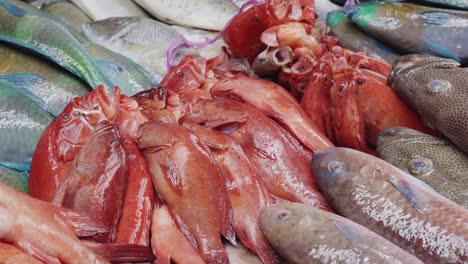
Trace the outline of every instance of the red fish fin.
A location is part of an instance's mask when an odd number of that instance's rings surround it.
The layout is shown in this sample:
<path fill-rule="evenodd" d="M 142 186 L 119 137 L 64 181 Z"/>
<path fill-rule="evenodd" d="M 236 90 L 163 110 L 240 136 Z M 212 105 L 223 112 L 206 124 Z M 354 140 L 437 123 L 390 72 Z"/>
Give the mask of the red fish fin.
<path fill-rule="evenodd" d="M 222 226 L 221 233 L 232 245 L 236 246 L 237 243 L 236 238 L 236 234 L 233 225 L 233 212 L 229 199 L 226 199 L 228 194 L 226 193 L 224 200 L 223 198 L 224 206 L 221 208 L 224 208 L 224 213 Z"/>
<path fill-rule="evenodd" d="M 70 209 L 64 208 L 58 208 L 58 212 L 65 217 L 67 221 L 73 228 L 76 236 L 81 237 L 88 237 L 93 236 L 97 234 L 104 234 L 110 232 L 105 225 L 99 221 L 86 214 L 75 211 Z"/>
<path fill-rule="evenodd" d="M 106 258 L 111 262 L 116 263 L 138 263 L 151 262 L 155 260 L 155 256 L 153 254 L 151 250 L 148 246 L 144 246 L 132 244 L 116 244 L 118 243 L 101 244 L 89 241 L 81 240 L 96 253 Z"/>
<path fill-rule="evenodd" d="M 30 255 L 40 260 L 45 263 L 50 264 L 61 264 L 61 262 L 56 258 L 54 258 L 48 255 L 28 242 L 21 242 L 17 244 L 17 246 Z"/>

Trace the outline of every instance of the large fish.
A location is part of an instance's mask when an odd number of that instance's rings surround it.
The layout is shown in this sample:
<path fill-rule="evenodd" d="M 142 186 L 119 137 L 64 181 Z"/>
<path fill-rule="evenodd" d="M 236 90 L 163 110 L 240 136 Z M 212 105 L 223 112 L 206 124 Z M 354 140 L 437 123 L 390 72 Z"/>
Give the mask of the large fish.
<path fill-rule="evenodd" d="M 423 181 L 433 188 L 436 191 L 467 209 L 468 209 L 468 156 L 462 151 L 446 140 L 432 136 L 407 128 L 388 128 L 379 133 L 377 144 L 377 150 L 381 158 Z"/>
<path fill-rule="evenodd" d="M 42 134 L 49 124 L 54 120 L 54 116 L 47 110 L 43 102 L 25 89 L 15 86 L 8 82 L 0 80 L 0 143 L 2 147 L 0 149 L 0 165 L 23 171 L 28 169 L 37 144 Z"/>
<path fill-rule="evenodd" d="M 420 55 L 409 55 L 400 58 L 396 63 L 393 71 L 388 80 L 394 91 L 405 101 L 417 111 L 422 118 L 429 126 L 433 127 L 441 132 L 450 139 L 453 143 L 466 152 L 468 152 L 468 139 L 467 135 L 468 127 L 468 108 L 465 106 L 468 101 L 468 87 L 466 86 L 468 69 L 458 67 L 460 66 L 456 61 Z"/>
<path fill-rule="evenodd" d="M 263 231 L 274 247 L 289 263 L 299 264 L 326 263 L 423 263 L 413 256 L 370 230 L 343 217 L 322 210 L 297 203 L 283 202 L 263 209 L 260 215 L 259 220 Z"/>
<path fill-rule="evenodd" d="M 0 166 L 0 183 L 7 185 L 25 193 L 29 192 L 28 191 L 28 178 L 29 174 L 26 172 L 19 172 L 15 170 L 2 166 Z"/>
<path fill-rule="evenodd" d="M 7 264 L 23 263 L 36 264 L 42 264 L 44 263 L 35 258 L 29 255 L 25 252 L 18 248 L 13 245 L 5 243 L 0 242 L 0 263 Z"/>
<path fill-rule="evenodd" d="M 94 88 L 100 85 L 105 85 L 109 88 L 113 87 L 112 83 L 103 74 L 93 59 L 86 50 L 83 49 L 77 39 L 60 24 L 39 12 L 32 12 L 18 5 L 12 4 L 2 0 L 0 3 L 0 22 L 2 26 L 0 29 L 0 40 L 20 46 L 33 51 L 46 57 L 68 70 L 83 80 L 89 85 Z"/>
<path fill-rule="evenodd" d="M 464 63 L 468 62 L 468 50 L 465 45 L 468 41 L 468 12 L 440 9 L 416 5 L 407 3 L 391 2 L 370 2 L 358 4 L 346 12 L 350 19 L 365 32 L 387 44 L 405 53 L 417 53 L 428 54 L 455 59 Z"/>
<path fill-rule="evenodd" d="M 41 6 L 41 10 L 48 13 L 56 16 L 72 27 L 78 32 L 81 32 L 81 28 L 82 24 L 92 21 L 81 9 L 71 2 L 67 0 L 60 0 L 58 1 L 52 1 Z"/>
<path fill-rule="evenodd" d="M 162 0 L 158 1 L 148 0 L 136 0 L 137 3 L 150 13 L 160 20 L 171 24 L 175 24 L 183 26 L 219 31 L 223 29 L 226 23 L 238 12 L 239 8 L 230 0 L 208 0 L 194 1 L 172 0 Z"/>
<path fill-rule="evenodd" d="M 149 16 L 132 0 L 101 0 L 97 1 L 93 0 L 72 0 L 72 2 L 82 9 L 92 20 L 100 20 L 112 17 L 139 16 L 146 17 Z"/>
<path fill-rule="evenodd" d="M 383 43 L 375 39 L 364 33 L 358 28 L 354 24 L 346 15 L 343 11 L 336 11 L 328 13 L 327 20 L 327 24 L 329 27 L 332 34 L 337 37 L 341 46 L 354 51 L 364 51 L 370 56 L 377 59 L 383 60 L 391 64 L 399 57 L 399 54 Z"/>
<path fill-rule="evenodd" d="M 114 18 L 83 24 L 83 33 L 93 42 L 130 58 L 151 73 L 157 76 L 164 76 L 167 72 L 167 60 L 166 53 L 172 42 L 177 39 L 183 39 L 183 36 L 166 24 L 148 18 L 134 17 L 122 17 L 118 18 Z"/>
<path fill-rule="evenodd" d="M 368 228 L 416 256 L 425 263 L 464 263 L 468 261 L 468 210 L 438 194 L 419 180 L 388 163 L 373 156 L 355 150 L 343 148 L 331 148 L 314 154 L 312 165 L 320 187 L 326 197 L 339 214 Z"/>
<path fill-rule="evenodd" d="M 84 83 L 78 78 L 68 72 L 53 64 L 29 53 L 23 49 L 0 43 L 0 74 L 5 75 L 0 77 L 2 79 L 9 82 L 23 87 L 41 99 L 48 107 L 54 115 L 58 115 L 73 98 L 77 96 L 81 96 L 92 90 L 88 85 Z"/>

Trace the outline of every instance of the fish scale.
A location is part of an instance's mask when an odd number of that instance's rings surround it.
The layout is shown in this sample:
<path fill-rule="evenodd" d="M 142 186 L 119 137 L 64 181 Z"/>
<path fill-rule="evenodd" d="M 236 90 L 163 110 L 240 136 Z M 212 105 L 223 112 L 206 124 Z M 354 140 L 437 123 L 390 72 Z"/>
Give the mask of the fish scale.
<path fill-rule="evenodd" d="M 0 149 L 0 165 L 22 170 L 27 170 L 37 143 L 44 130 L 55 118 L 31 98 L 27 96 L 16 87 L 6 82 L 0 81 L 0 144 L 3 146 Z"/>
<path fill-rule="evenodd" d="M 19 172 L 6 167 L 0 166 L 0 183 L 2 183 L 14 188 L 20 191 L 27 193 L 28 191 L 28 173 L 24 172 Z"/>

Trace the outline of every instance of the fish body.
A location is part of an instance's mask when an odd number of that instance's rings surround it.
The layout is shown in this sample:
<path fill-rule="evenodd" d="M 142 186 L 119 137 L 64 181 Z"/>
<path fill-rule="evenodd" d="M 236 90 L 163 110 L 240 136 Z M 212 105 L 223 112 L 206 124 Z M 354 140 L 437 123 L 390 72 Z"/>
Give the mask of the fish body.
<path fill-rule="evenodd" d="M 139 64 L 151 73 L 157 76 L 163 76 L 167 73 L 166 54 L 173 41 L 179 38 L 184 38 L 176 30 L 165 24 L 148 18 L 136 17 L 121 17 L 117 18 L 112 18 L 84 24 L 83 29 L 84 34 L 93 42 L 125 56 Z"/>
<path fill-rule="evenodd" d="M 417 0 L 416 2 L 420 4 L 433 5 L 444 6 L 447 8 L 455 8 L 459 9 L 468 10 L 468 2 L 467 2 L 463 0 Z"/>
<path fill-rule="evenodd" d="M 28 192 L 28 178 L 29 174 L 26 172 L 19 172 L 15 170 L 6 167 L 0 166 L 0 183 L 7 185 L 14 188 L 19 191 L 26 193 Z"/>
<path fill-rule="evenodd" d="M 90 86 L 94 88 L 100 85 L 105 85 L 110 88 L 114 87 L 109 80 L 102 73 L 93 59 L 88 52 L 83 49 L 77 39 L 60 24 L 53 20 L 41 12 L 33 12 L 14 4 L 9 3 L 6 1 L 0 1 L 0 21 L 2 25 L 0 32 L 0 39 L 7 42 L 29 49 L 46 57 L 79 77 L 83 80 Z"/>
<path fill-rule="evenodd" d="M 356 5 L 347 11 L 347 15 L 357 26 L 370 35 L 389 45 L 390 45 L 404 53 L 417 53 L 426 54 L 449 58 L 465 63 L 468 62 L 468 50 L 465 46 L 468 40 L 468 12 L 433 8 L 406 3 L 392 2 L 369 2 Z"/>
<path fill-rule="evenodd" d="M 13 245 L 5 243 L 0 242 L 0 263 L 6 264 L 25 263 L 36 264 L 40 264 L 44 263 L 40 261 L 33 257 L 29 255 L 25 252 L 18 248 Z"/>
<path fill-rule="evenodd" d="M 259 258 L 240 243 L 238 245 L 234 246 L 228 243 L 225 243 L 225 249 L 228 255 L 230 263 L 243 264 L 261 264 L 263 263 Z"/>
<path fill-rule="evenodd" d="M 97 1 L 91 0 L 72 0 L 72 2 L 85 12 L 92 20 L 99 20 L 106 19 L 112 17 L 139 16 L 144 17 L 148 16 L 134 1 L 130 0 L 101 0 Z"/>
<path fill-rule="evenodd" d="M 92 90 L 88 85 L 83 82 L 78 78 L 66 71 L 49 62 L 43 60 L 21 49 L 2 43 L 0 45 L 0 72 L 3 76 L 0 77 L 6 81 L 23 87 L 42 100 L 56 116 L 63 111 L 65 107 L 74 97 L 83 95 Z"/>
<path fill-rule="evenodd" d="M 312 165 L 320 188 L 333 207 L 341 215 L 372 230 L 417 257 L 425 263 L 463 263 L 468 261 L 468 210 L 438 194 L 419 180 L 388 163 L 373 156 L 355 150 L 343 148 L 332 148 L 314 154 Z"/>
<path fill-rule="evenodd" d="M 259 219 L 263 231 L 274 247 L 284 257 L 288 263 L 300 264 L 323 263 L 423 263 L 415 257 L 372 231 L 341 216 L 302 204 L 286 202 L 282 202 L 263 209 Z"/>
<path fill-rule="evenodd" d="M 331 32 L 334 36 L 338 38 L 339 42 L 342 47 L 356 52 L 361 51 L 366 52 L 370 56 L 377 59 L 383 60 L 391 64 L 399 57 L 399 54 L 390 47 L 364 33 L 358 28 L 354 24 L 346 15 L 344 11 L 336 11 L 328 13 L 326 20 Z"/>
<path fill-rule="evenodd" d="M 137 3 L 158 19 L 167 23 L 196 28 L 211 30 L 221 31 L 229 20 L 238 12 L 239 8 L 230 0 L 201 0 L 203 1 L 162 0 L 157 2 L 150 0 L 136 0 Z"/>
<path fill-rule="evenodd" d="M 468 210 L 468 177 L 466 172 L 468 172 L 468 158 L 466 154 L 448 141 L 407 128 L 389 128 L 382 131 L 378 137 L 377 151 L 380 157 L 390 163 L 426 183 L 439 193 L 462 206 Z"/>
<path fill-rule="evenodd" d="M 67 0 L 60 0 L 58 1 L 54 1 L 45 4 L 41 6 L 41 10 L 48 13 L 58 17 L 64 22 L 75 29 L 77 32 L 81 32 L 82 28 L 80 27 L 85 23 L 92 21 L 81 9 L 71 2 Z"/>
<path fill-rule="evenodd" d="M 16 169 L 22 171 L 29 170 L 29 166 L 37 144 L 42 134 L 50 123 L 54 120 L 54 116 L 46 109 L 44 103 L 35 96 L 24 89 L 13 85 L 11 83 L 0 80 L 0 139 L 2 147 L 0 149 L 0 165 Z"/>
<path fill-rule="evenodd" d="M 468 100 L 468 90 L 466 83 L 468 70 L 465 68 L 460 68 L 458 63 L 452 60 L 420 55 L 409 55 L 400 58 L 396 63 L 393 71 L 389 79 L 389 83 L 398 96 L 416 110 L 426 124 L 440 131 L 446 136 L 458 147 L 468 153 L 468 138 L 465 133 L 468 129 L 468 110 L 465 105 Z"/>

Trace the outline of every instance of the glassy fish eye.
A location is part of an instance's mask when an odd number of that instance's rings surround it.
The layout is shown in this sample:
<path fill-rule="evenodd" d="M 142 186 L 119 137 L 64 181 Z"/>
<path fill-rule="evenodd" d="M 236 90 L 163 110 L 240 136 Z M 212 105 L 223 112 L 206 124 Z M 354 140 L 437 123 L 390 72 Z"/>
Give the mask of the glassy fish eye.
<path fill-rule="evenodd" d="M 290 216 L 291 216 L 291 212 L 286 210 L 283 210 L 281 211 L 277 214 L 276 219 L 280 221 L 285 221 L 289 220 Z"/>
<path fill-rule="evenodd" d="M 426 89 L 428 93 L 433 94 L 443 93 L 448 91 L 451 87 L 451 83 L 449 81 L 445 80 L 431 80 L 427 85 Z"/>
<path fill-rule="evenodd" d="M 117 141 L 114 139 L 110 141 L 110 144 L 113 146 L 117 145 Z"/>
<path fill-rule="evenodd" d="M 433 164 L 431 160 L 426 158 L 420 157 L 419 157 L 411 159 L 408 163 L 408 168 L 411 174 L 416 175 L 421 175 L 425 174 L 429 172 L 433 169 Z"/>
<path fill-rule="evenodd" d="M 361 79 L 357 79 L 356 82 L 358 85 L 361 85 L 365 82 Z"/>
<path fill-rule="evenodd" d="M 67 114 L 63 114 L 62 117 L 63 120 L 67 120 L 68 119 L 68 115 Z"/>
<path fill-rule="evenodd" d="M 347 167 L 345 163 L 338 161 L 331 161 L 328 165 L 328 171 L 334 176 L 339 176 L 345 173 L 346 173 L 347 169 L 346 167 Z"/>
<path fill-rule="evenodd" d="M 338 93 L 341 94 L 343 94 L 345 92 L 346 88 L 342 85 L 340 85 L 338 89 Z"/>

